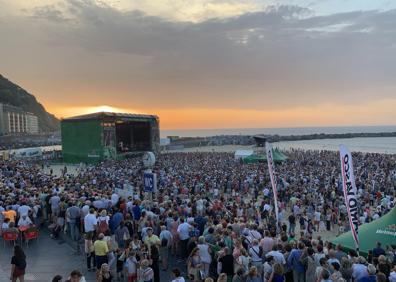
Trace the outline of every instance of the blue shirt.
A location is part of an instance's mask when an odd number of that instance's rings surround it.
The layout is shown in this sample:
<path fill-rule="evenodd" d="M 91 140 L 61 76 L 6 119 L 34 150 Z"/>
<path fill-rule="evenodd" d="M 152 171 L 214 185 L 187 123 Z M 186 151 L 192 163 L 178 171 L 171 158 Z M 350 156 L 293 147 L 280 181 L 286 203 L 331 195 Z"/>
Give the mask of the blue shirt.
<path fill-rule="evenodd" d="M 379 247 L 373 249 L 373 257 L 379 257 L 380 255 L 384 255 L 386 254 L 384 250 L 380 247 L 378 248 Z"/>
<path fill-rule="evenodd" d="M 118 212 L 114 214 L 112 218 L 113 220 L 113 226 L 114 230 L 112 230 L 114 233 L 115 229 L 117 229 L 121 222 L 122 220 L 123 222 L 123 214 L 120 212 Z"/>
<path fill-rule="evenodd" d="M 377 281 L 376 276 L 377 275 L 372 275 L 368 276 L 358 279 L 357 282 L 375 282 Z"/>
<path fill-rule="evenodd" d="M 290 267 L 300 273 L 306 272 L 305 271 L 305 269 L 303 265 L 301 264 L 300 260 L 301 254 L 302 256 L 302 251 L 297 249 L 293 249 L 288 258 L 288 260 L 287 262 Z"/>
<path fill-rule="evenodd" d="M 141 210 L 139 206 L 138 205 L 134 205 L 132 208 L 133 216 L 134 220 L 138 221 L 139 219 L 140 221 L 141 214 Z"/>

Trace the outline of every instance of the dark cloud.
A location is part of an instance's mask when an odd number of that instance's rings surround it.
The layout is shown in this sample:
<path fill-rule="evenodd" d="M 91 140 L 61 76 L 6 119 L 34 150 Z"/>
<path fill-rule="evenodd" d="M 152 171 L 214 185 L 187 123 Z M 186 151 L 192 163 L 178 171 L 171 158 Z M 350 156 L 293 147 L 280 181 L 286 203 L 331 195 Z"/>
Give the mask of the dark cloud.
<path fill-rule="evenodd" d="M 69 0 L 64 7 L 48 6 L 34 10 L 32 16 L 35 22 L 46 33 L 45 45 L 63 47 L 55 50 L 61 67 L 75 73 L 75 77 L 66 77 L 68 83 L 80 83 L 85 80 L 88 85 L 92 82 L 92 89 L 103 89 L 103 94 L 113 88 L 113 98 L 142 103 L 149 100 L 152 106 L 170 107 L 176 105 L 182 107 L 192 106 L 203 107 L 240 107 L 260 109 L 312 105 L 343 99 L 349 103 L 394 97 L 396 69 L 396 10 L 384 11 L 362 11 L 313 17 L 311 10 L 295 6 L 274 6 L 263 11 L 226 19 L 214 19 L 199 23 L 173 22 L 157 17 L 147 16 L 142 11 L 122 12 L 105 5 L 98 5 L 91 1 Z M 85 61 L 70 63 L 69 53 L 76 48 L 87 55 Z M 127 64 L 121 63 L 116 54 L 124 54 Z M 136 64 L 134 56 L 143 57 L 144 63 Z M 40 54 L 44 60 L 46 55 Z"/>

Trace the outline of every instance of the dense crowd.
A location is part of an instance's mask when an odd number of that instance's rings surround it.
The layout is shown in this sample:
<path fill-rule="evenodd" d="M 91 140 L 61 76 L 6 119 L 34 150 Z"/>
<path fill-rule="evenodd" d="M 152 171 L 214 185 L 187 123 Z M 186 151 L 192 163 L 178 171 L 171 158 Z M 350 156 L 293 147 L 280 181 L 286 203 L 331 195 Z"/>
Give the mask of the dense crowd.
<path fill-rule="evenodd" d="M 96 271 L 97 281 L 129 281 L 160 282 L 164 272 L 173 271 L 174 282 L 195 281 L 247 282 L 318 281 L 396 281 L 396 246 L 382 246 L 373 241 L 373 249 L 367 257 L 360 256 L 353 250 L 346 251 L 341 245 L 334 246 L 319 236 L 326 232 L 335 235 L 349 230 L 340 177 L 339 155 L 335 152 L 324 151 L 320 152 L 295 150 L 286 152 L 290 160 L 277 164 L 279 225 L 275 217 L 272 191 L 266 164 L 243 164 L 230 153 L 173 153 L 160 155 L 152 170 L 157 174 L 158 184 L 155 193 L 144 193 L 143 168 L 139 158 L 122 161 L 109 161 L 79 169 L 76 174 L 69 174 L 65 167 L 60 175 L 44 172 L 43 167 L 24 161 L 0 161 L 0 219 L 3 232 L 21 233 L 20 227 L 37 228 L 46 225 L 55 240 L 66 235 L 75 242 L 84 241 L 84 251 L 86 255 L 86 269 L 72 272 L 68 281 L 85 281 L 80 271 Z M 361 224 L 377 219 L 392 209 L 395 204 L 396 172 L 396 155 L 387 155 L 355 153 L 354 157 L 356 181 L 360 206 L 359 211 Z M 12 278 L 23 278 L 27 262 L 19 264 L 14 259 Z M 123 197 L 116 193 L 116 188 L 130 192 Z M 59 275 L 53 281 L 63 281 Z M 179 267 L 170 269 L 170 265 Z"/>

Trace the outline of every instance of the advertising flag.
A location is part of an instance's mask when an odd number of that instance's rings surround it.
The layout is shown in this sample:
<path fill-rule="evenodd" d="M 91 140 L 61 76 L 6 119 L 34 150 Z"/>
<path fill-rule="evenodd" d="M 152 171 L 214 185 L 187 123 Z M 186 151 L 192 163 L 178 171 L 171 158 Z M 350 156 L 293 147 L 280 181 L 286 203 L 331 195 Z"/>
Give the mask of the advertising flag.
<path fill-rule="evenodd" d="M 349 150 L 344 146 L 340 144 L 340 152 L 341 170 L 343 189 L 344 197 L 348 215 L 350 225 L 352 234 L 354 239 L 357 251 L 359 248 L 359 240 L 358 236 L 359 220 L 357 190 L 355 183 L 355 180 L 353 167 L 352 156 Z"/>
<path fill-rule="evenodd" d="M 274 198 L 274 206 L 277 224 L 278 226 L 279 224 L 278 208 L 277 189 L 277 181 L 275 173 L 275 163 L 273 157 L 272 146 L 270 143 L 266 142 L 266 151 L 268 166 L 271 181 Z"/>

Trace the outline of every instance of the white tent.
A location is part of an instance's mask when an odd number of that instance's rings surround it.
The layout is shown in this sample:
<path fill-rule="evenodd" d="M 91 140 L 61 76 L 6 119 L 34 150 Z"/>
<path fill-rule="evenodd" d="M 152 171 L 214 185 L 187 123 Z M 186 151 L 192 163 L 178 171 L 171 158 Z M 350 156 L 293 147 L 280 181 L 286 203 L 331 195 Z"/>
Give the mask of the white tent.
<path fill-rule="evenodd" d="M 254 151 L 252 150 L 236 150 L 234 156 L 236 160 L 242 159 L 246 157 L 250 156 L 254 154 Z"/>

